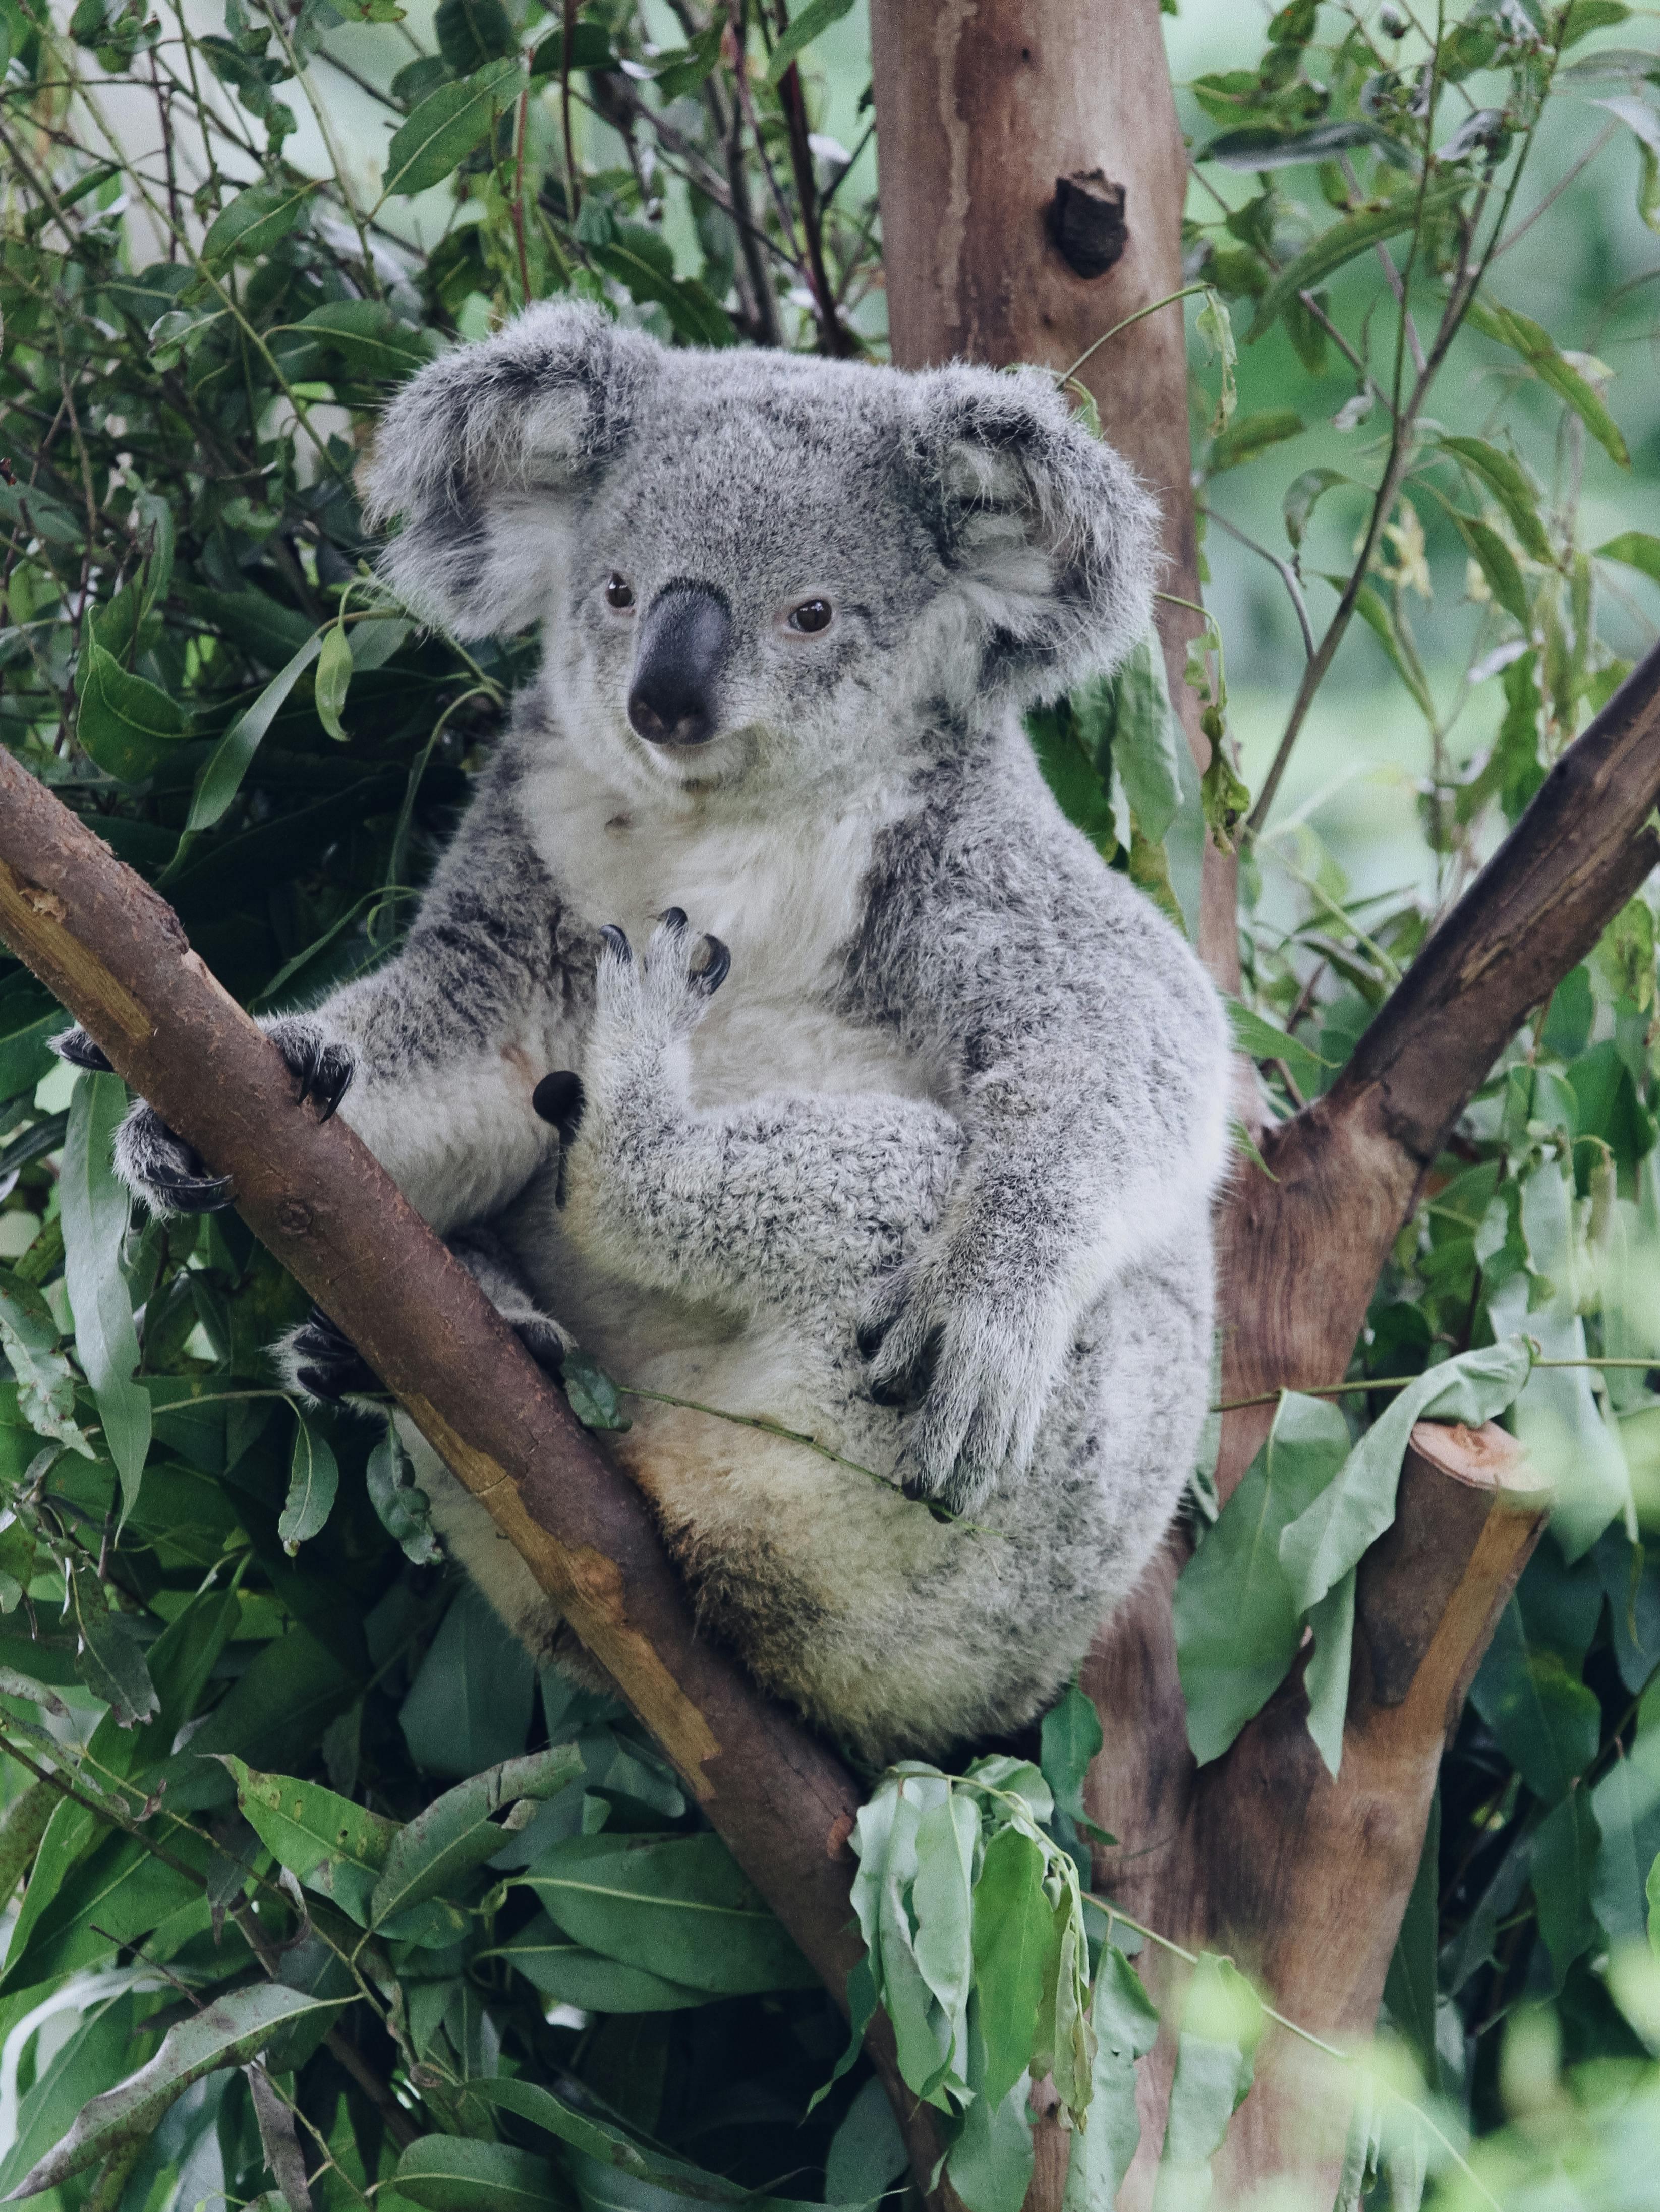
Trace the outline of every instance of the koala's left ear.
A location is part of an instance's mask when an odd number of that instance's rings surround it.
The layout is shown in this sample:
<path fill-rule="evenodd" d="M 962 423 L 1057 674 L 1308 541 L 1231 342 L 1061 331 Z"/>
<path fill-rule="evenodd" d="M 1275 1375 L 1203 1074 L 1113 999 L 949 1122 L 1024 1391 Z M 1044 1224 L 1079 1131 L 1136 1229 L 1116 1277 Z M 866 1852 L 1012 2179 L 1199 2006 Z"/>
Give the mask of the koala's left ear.
<path fill-rule="evenodd" d="M 1073 419 L 1054 380 L 1037 369 L 1006 374 L 961 365 L 918 377 L 903 441 L 908 469 L 947 571 L 972 612 L 982 637 L 981 691 L 997 690 L 1024 702 L 1058 695 L 1087 675 L 1114 668 L 1146 629 L 1157 567 L 1158 509 L 1126 462 Z"/>
<path fill-rule="evenodd" d="M 559 301 L 532 307 L 492 338 L 455 348 L 418 373 L 392 401 L 377 428 L 372 457 L 361 474 L 366 518 L 374 526 L 401 515 L 404 526 L 381 558 L 383 573 L 417 612 L 463 638 L 511 633 L 529 624 L 544 608 L 558 505 L 595 481 L 626 444 L 659 350 L 648 337 L 621 329 L 591 304 Z"/>

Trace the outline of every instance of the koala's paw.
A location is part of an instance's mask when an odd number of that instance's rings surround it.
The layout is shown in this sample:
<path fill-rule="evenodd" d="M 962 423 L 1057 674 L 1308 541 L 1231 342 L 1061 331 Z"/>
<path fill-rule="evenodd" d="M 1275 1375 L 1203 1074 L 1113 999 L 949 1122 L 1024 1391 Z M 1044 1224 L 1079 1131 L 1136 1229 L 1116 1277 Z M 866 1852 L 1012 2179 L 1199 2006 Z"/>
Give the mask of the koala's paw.
<path fill-rule="evenodd" d="M 295 1084 L 295 1103 L 303 1103 L 308 1097 L 315 1103 L 319 1121 L 327 1121 L 337 1109 L 356 1073 L 356 1056 L 350 1046 L 327 1038 L 319 1024 L 306 1016 L 282 1017 L 266 1025 L 266 1033 L 277 1047 Z"/>
<path fill-rule="evenodd" d="M 271 1348 L 271 1357 L 287 1388 L 307 1401 L 333 1404 L 381 1392 L 381 1382 L 339 1327 L 320 1307 L 313 1304 L 307 1321 L 281 1338 Z"/>
<path fill-rule="evenodd" d="M 94 1073 L 113 1073 L 112 1065 L 106 1054 L 78 1024 L 50 1040 L 51 1048 L 58 1056 L 78 1069 Z"/>
<path fill-rule="evenodd" d="M 647 946 L 643 964 L 636 963 L 625 933 L 617 925 L 605 925 L 600 933 L 604 942 L 596 975 L 597 1035 L 613 1050 L 637 1041 L 654 1047 L 689 1035 L 702 1019 L 711 997 L 727 978 L 732 963 L 728 948 L 718 939 L 707 935 L 699 941 L 696 965 L 687 957 L 687 915 L 680 908 L 670 908 L 662 914 Z"/>
<path fill-rule="evenodd" d="M 486 1228 L 459 1231 L 447 1239 L 450 1249 L 471 1273 L 536 1364 L 556 1380 L 561 1376 L 564 1359 L 575 1346 L 575 1340 L 555 1318 L 541 1311 L 499 1239 Z"/>
<path fill-rule="evenodd" d="M 948 1249 L 936 1258 L 924 1254 L 879 1283 L 864 1302 L 858 1334 L 859 1348 L 870 1360 L 871 1395 L 882 1405 L 915 1407 L 895 1476 L 909 1497 L 939 1502 L 954 1513 L 971 1514 L 999 1482 L 1021 1474 L 1031 1462 L 1042 1414 L 1062 1370 L 1067 1332 L 1065 1314 L 988 1297 L 964 1289 Z"/>
<path fill-rule="evenodd" d="M 157 1216 L 215 1212 L 233 1203 L 231 1178 L 212 1174 L 192 1146 L 175 1133 L 146 1103 L 135 1103 L 118 1131 L 114 1146 L 114 1163 L 119 1176 Z"/>

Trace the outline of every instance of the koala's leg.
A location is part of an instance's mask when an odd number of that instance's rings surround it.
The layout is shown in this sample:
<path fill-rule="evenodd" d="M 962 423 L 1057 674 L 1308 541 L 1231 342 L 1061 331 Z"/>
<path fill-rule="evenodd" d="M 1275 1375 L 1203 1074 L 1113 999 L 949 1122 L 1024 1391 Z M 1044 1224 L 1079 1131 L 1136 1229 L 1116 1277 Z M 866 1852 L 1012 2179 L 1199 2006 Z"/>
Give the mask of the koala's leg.
<path fill-rule="evenodd" d="M 645 1285 L 718 1300 L 749 1311 L 768 1307 L 805 1316 L 852 1307 L 876 1275 L 893 1265 L 939 1218 L 958 1163 L 962 1137 L 952 1117 L 927 1104 L 879 1094 L 770 1094 L 733 1109 L 698 1111 L 690 1103 L 688 1041 L 729 969 L 726 947 L 706 938 L 690 965 L 684 914 L 671 908 L 652 937 L 643 964 L 635 962 L 621 930 L 607 929 L 598 969 L 596 1012 L 581 1085 L 569 1075 L 550 1079 L 538 1091 L 538 1106 L 567 1135 L 564 1182 L 570 1229 L 581 1243 Z"/>

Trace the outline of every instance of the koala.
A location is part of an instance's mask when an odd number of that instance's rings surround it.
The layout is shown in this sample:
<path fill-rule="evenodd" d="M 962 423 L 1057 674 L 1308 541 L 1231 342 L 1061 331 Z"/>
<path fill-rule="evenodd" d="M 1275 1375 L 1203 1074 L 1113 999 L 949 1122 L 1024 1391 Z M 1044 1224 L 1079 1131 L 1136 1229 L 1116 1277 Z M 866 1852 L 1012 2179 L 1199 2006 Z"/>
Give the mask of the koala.
<path fill-rule="evenodd" d="M 423 369 L 387 409 L 366 475 L 371 520 L 402 520 L 384 570 L 413 611 L 465 639 L 542 627 L 543 654 L 394 960 L 304 1013 L 266 1021 L 302 1092 L 339 1111 L 550 1365 L 577 1342 L 629 1390 L 629 1430 L 598 1439 L 647 1493 L 702 1614 L 770 1688 L 871 1767 L 1009 1732 L 1043 1709 L 1139 1577 L 1177 1507 L 1206 1414 L 1212 1325 L 1211 1200 L 1225 1163 L 1228 1044 L 1218 998 L 1180 933 L 1059 813 L 1021 730 L 1024 709 L 1118 663 L 1149 620 L 1157 514 L 1125 463 L 1072 420 L 1052 378 L 955 365 L 921 374 L 770 353 L 670 350 L 585 305 L 550 303 Z M 421 1445 L 418 1462 L 443 1540 L 538 1656 L 561 1648 L 556 1613 L 479 1507 Z M 158 1211 L 226 1202 L 225 1185 L 141 1103 L 117 1143 L 123 1176 Z M 291 1373 L 330 1395 L 348 1386 L 355 1355 L 320 1318 L 288 1348 Z"/>

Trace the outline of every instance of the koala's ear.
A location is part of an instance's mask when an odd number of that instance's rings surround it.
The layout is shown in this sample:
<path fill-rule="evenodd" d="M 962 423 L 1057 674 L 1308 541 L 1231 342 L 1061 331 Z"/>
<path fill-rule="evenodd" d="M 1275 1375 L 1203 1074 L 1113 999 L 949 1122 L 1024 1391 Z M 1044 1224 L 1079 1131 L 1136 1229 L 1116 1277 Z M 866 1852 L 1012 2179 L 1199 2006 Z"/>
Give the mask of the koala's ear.
<path fill-rule="evenodd" d="M 404 526 L 382 557 L 383 573 L 417 613 L 464 638 L 521 629 L 544 610 L 554 545 L 550 524 L 560 496 L 578 494 L 622 450 L 658 349 L 644 335 L 622 331 L 596 307 L 572 301 L 535 306 L 489 340 L 457 347 L 415 376 L 389 406 L 378 428 L 371 459 L 361 474 L 366 519 L 377 526 L 401 515 Z"/>
<path fill-rule="evenodd" d="M 1037 369 L 1007 374 L 959 365 L 918 377 L 903 440 L 908 471 L 955 592 L 965 602 L 982 646 L 978 689 L 1026 702 L 1061 693 L 1087 675 L 1114 668 L 1146 629 L 1157 567 L 1158 509 L 1126 462 L 1073 419 L 1055 380 Z"/>

